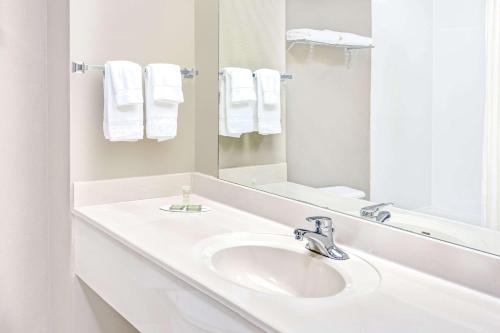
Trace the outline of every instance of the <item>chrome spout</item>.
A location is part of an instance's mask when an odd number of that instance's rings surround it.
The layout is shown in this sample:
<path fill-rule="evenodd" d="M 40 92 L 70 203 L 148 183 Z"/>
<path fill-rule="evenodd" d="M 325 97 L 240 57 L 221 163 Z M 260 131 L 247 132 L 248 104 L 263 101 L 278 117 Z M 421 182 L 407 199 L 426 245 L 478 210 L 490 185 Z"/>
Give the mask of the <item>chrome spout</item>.
<path fill-rule="evenodd" d="M 307 239 L 308 243 L 305 247 L 311 251 L 336 260 L 345 260 L 350 258 L 346 253 L 336 246 L 334 239 L 334 230 L 331 219 L 327 217 L 309 217 L 306 221 L 315 223 L 315 230 L 299 229 L 294 230 L 295 239 L 300 240 Z"/>

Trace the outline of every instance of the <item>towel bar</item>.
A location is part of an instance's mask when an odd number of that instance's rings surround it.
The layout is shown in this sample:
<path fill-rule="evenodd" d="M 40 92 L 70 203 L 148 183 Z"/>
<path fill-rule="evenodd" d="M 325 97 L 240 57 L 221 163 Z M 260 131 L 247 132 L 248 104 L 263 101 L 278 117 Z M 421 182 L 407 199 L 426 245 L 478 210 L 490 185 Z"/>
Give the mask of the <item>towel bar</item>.
<path fill-rule="evenodd" d="M 72 62 L 72 67 L 71 69 L 72 73 L 85 73 L 90 70 L 103 71 L 104 71 L 104 65 L 91 65 L 87 64 L 84 62 Z M 199 71 L 193 68 L 182 68 L 181 70 L 181 74 L 182 74 L 184 78 L 193 78 L 199 74 Z"/>
<path fill-rule="evenodd" d="M 293 79 L 293 75 L 292 74 L 282 73 L 281 76 L 281 80 L 283 81 L 287 80 L 291 80 Z M 220 76 L 224 74 L 223 73 L 221 70 L 219 73 Z M 255 77 L 255 74 L 252 75 Z"/>

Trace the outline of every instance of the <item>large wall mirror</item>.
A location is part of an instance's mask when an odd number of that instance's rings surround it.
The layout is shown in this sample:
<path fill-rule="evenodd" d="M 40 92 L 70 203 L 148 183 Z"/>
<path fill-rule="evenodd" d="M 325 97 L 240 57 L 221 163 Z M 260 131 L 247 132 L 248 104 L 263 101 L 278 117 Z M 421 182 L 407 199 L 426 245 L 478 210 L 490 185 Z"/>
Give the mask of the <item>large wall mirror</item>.
<path fill-rule="evenodd" d="M 492 60 L 496 47 L 489 42 L 494 18 L 488 15 L 489 0 L 246 0 L 220 0 L 220 28 L 219 175 L 222 179 L 366 219 L 378 223 L 495 254 L 500 255 L 500 218 L 498 205 L 500 193 L 500 111 L 497 104 L 500 92 L 494 90 Z"/>

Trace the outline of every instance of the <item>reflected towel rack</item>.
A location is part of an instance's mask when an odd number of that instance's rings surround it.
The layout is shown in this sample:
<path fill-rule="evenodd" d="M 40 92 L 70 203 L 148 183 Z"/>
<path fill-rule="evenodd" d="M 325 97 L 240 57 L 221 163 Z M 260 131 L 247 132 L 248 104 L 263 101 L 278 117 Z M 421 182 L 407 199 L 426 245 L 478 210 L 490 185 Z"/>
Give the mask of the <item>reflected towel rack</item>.
<path fill-rule="evenodd" d="M 104 71 L 104 65 L 91 65 L 87 64 L 84 62 L 72 62 L 72 73 L 85 73 L 88 71 Z M 181 74 L 182 74 L 184 78 L 193 78 L 199 74 L 199 71 L 193 68 L 182 68 L 181 70 Z"/>
<path fill-rule="evenodd" d="M 281 80 L 283 81 L 287 80 L 291 80 L 293 79 L 293 75 L 292 74 L 282 73 L 281 76 Z M 222 76 L 223 74 L 223 72 L 221 71 L 219 71 L 219 75 Z M 253 77 L 255 77 L 255 74 L 253 74 Z"/>
<path fill-rule="evenodd" d="M 309 47 L 320 46 L 326 46 L 338 48 L 343 48 L 347 50 L 369 49 L 375 48 L 374 47 L 374 45 L 364 45 L 344 44 L 330 43 L 313 41 L 305 39 L 297 39 L 293 40 L 288 40 L 289 45 L 286 51 L 290 51 L 295 45 L 300 44 L 305 44 L 311 46 Z"/>
<path fill-rule="evenodd" d="M 321 42 L 313 41 L 305 39 L 297 39 L 293 40 L 288 40 L 289 45 L 286 52 L 290 52 L 295 45 L 300 44 L 308 45 L 311 52 L 315 46 L 325 46 L 344 49 L 345 63 L 348 68 L 350 69 L 353 57 L 353 53 L 359 50 L 366 49 L 372 49 L 376 46 L 372 45 L 363 45 L 345 44 L 341 44 Z"/>

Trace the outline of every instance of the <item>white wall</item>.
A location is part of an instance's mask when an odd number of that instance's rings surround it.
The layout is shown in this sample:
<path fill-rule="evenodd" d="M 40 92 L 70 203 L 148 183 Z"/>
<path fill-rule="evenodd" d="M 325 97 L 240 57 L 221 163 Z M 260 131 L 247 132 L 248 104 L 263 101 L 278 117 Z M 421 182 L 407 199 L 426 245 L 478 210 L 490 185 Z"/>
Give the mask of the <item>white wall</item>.
<path fill-rule="evenodd" d="M 17 333 L 48 333 L 49 307 L 49 224 L 47 211 L 48 199 L 48 123 L 46 65 L 47 15 L 45 1 L 33 1 L 3 0 L 0 5 L 0 89 L 2 97 L 2 119 L 0 123 L 0 151 L 2 155 L 0 166 L 0 210 L 2 214 L 0 225 L 0 332 Z"/>
<path fill-rule="evenodd" d="M 404 2 L 396 0 L 373 0 L 374 32 L 377 46 L 374 50 L 372 88 L 372 201 L 395 201 L 398 206 L 474 223 L 480 223 L 481 191 L 482 145 L 483 131 L 485 44 L 484 37 L 484 0 L 409 0 Z"/>
<path fill-rule="evenodd" d="M 372 96 L 371 119 L 371 200 L 378 202 L 395 202 L 402 208 L 413 209 L 431 205 L 432 129 L 432 99 L 433 39 L 432 22 L 433 0 L 372 0 L 373 20 L 373 34 L 375 42 L 372 59 Z"/>
<path fill-rule="evenodd" d="M 458 218 L 459 220 L 480 224 L 481 214 L 481 194 L 483 126 L 485 83 L 485 0 L 434 0 L 434 67 L 433 114 L 432 122 L 433 126 L 432 142 L 433 146 L 432 165 L 432 206 L 437 214 Z"/>

